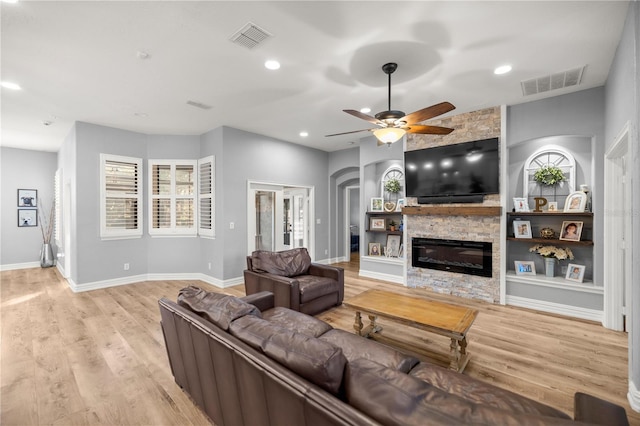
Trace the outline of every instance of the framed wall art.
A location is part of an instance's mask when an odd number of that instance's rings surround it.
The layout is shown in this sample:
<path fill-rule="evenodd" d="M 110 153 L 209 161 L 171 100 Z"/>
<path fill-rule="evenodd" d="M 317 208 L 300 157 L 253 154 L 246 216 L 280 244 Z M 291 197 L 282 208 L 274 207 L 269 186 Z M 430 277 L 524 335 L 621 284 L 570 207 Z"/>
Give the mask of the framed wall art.
<path fill-rule="evenodd" d="M 38 225 L 37 220 L 37 209 L 18 209 L 18 227 L 34 227 Z"/>
<path fill-rule="evenodd" d="M 532 234 L 530 221 L 526 221 L 514 220 L 513 223 L 513 229 L 515 238 L 526 238 L 528 239 L 532 238 Z"/>
<path fill-rule="evenodd" d="M 384 211 L 383 198 L 379 197 L 373 197 L 372 199 L 371 197 L 370 211 L 373 212 L 382 212 Z"/>
<path fill-rule="evenodd" d="M 370 218 L 370 223 L 369 230 L 386 230 L 386 222 L 384 218 Z"/>
<path fill-rule="evenodd" d="M 17 206 L 20 208 L 37 208 L 37 190 L 33 189 L 18 189 L 17 202 Z"/>

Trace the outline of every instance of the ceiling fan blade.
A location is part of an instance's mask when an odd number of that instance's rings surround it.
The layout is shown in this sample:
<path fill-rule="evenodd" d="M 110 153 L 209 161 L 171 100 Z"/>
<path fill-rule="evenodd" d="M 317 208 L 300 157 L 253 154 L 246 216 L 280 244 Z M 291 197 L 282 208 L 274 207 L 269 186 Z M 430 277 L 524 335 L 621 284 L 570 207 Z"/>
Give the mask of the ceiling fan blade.
<path fill-rule="evenodd" d="M 356 133 L 361 132 L 375 130 L 373 129 L 363 129 L 361 130 L 351 131 L 347 132 L 337 133 L 335 134 L 325 135 L 325 137 L 328 137 L 342 135 Z"/>
<path fill-rule="evenodd" d="M 450 134 L 454 129 L 445 127 L 424 125 L 412 125 L 406 128 L 407 132 L 410 133 L 426 134 L 445 135 Z"/>
<path fill-rule="evenodd" d="M 429 119 L 446 113 L 455 109 L 455 106 L 448 102 L 444 102 L 416 111 L 405 116 L 398 121 L 403 121 L 410 125 L 414 123 L 418 123 Z"/>
<path fill-rule="evenodd" d="M 374 117 L 368 115 L 356 110 L 342 110 L 345 112 L 358 118 L 359 118 L 376 125 L 385 126 L 385 124 L 379 120 Z"/>

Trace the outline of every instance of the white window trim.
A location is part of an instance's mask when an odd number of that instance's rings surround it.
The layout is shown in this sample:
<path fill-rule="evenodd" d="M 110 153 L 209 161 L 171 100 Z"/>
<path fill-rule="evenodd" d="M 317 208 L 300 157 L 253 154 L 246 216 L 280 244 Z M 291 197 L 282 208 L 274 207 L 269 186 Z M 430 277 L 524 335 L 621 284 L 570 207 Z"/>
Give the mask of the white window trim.
<path fill-rule="evenodd" d="M 197 176 L 198 182 L 198 217 L 198 233 L 201 237 L 208 238 L 215 238 L 215 156 L 209 156 L 198 160 L 198 172 Z M 211 199 L 211 228 L 202 228 L 202 219 L 201 214 L 203 213 L 200 209 L 200 204 L 202 199 L 207 199 Z M 210 193 L 202 193 L 200 185 L 201 167 L 207 164 L 211 164 L 210 170 L 211 176 L 210 175 L 211 189 Z"/>
<path fill-rule="evenodd" d="M 143 168 L 142 159 L 108 154 L 100 154 L 100 235 L 102 240 L 137 238 L 141 237 L 143 233 L 143 216 L 142 212 L 143 208 L 142 195 Z M 127 163 L 136 165 L 138 172 L 138 178 L 135 195 L 131 195 L 113 194 L 113 196 L 117 196 L 121 198 L 133 198 L 137 199 L 137 229 L 119 229 L 107 228 L 106 223 L 106 203 L 107 199 L 111 194 L 107 193 L 106 184 L 105 166 L 108 161 Z"/>
<path fill-rule="evenodd" d="M 148 162 L 148 215 L 149 220 L 148 231 L 149 235 L 154 236 L 197 236 L 198 206 L 197 188 L 198 186 L 198 165 L 196 160 L 160 160 L 150 159 Z M 153 194 L 153 165 L 167 165 L 171 167 L 171 186 L 170 195 L 157 196 Z M 153 200 L 156 198 L 163 198 L 171 200 L 171 228 L 153 229 Z M 176 167 L 185 165 L 193 167 L 194 185 L 194 190 L 192 195 L 186 196 L 176 194 L 175 187 L 176 183 L 175 176 Z M 194 219 L 193 226 L 188 228 L 177 228 L 175 224 L 176 222 L 176 201 L 179 199 L 191 199 L 193 203 L 193 211 Z"/>
<path fill-rule="evenodd" d="M 556 154 L 565 157 L 569 161 L 567 165 L 558 166 L 563 172 L 568 173 L 569 177 L 567 184 L 569 193 L 575 191 L 575 183 L 576 165 L 574 156 L 566 149 L 557 145 L 547 145 L 540 148 L 528 157 L 524 164 L 523 191 L 523 198 L 529 198 L 529 186 L 530 176 L 534 175 L 538 169 L 537 165 L 532 164 L 534 160 L 543 155 L 550 154 Z"/>

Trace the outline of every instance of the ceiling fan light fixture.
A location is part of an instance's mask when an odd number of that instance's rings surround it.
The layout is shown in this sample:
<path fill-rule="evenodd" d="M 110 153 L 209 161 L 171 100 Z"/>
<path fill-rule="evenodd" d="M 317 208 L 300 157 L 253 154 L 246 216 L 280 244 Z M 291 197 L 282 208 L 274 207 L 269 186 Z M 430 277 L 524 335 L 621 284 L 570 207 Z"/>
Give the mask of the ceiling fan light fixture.
<path fill-rule="evenodd" d="M 406 133 L 405 129 L 390 127 L 382 128 L 374 130 L 373 132 L 376 137 L 380 142 L 388 144 L 394 143 L 401 139 Z"/>

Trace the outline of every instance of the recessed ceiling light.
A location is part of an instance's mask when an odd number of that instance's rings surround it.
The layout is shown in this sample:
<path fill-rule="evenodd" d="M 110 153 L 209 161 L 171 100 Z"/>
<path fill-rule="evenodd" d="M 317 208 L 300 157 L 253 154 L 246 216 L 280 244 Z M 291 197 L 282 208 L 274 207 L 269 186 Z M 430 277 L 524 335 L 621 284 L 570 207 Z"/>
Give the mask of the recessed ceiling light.
<path fill-rule="evenodd" d="M 12 90 L 21 90 L 21 87 L 17 84 L 12 82 L 6 81 L 4 81 L 0 83 L 0 85 L 4 88 L 6 88 Z"/>
<path fill-rule="evenodd" d="M 371 112 L 371 108 L 365 107 L 361 109 L 360 110 L 361 113 L 366 113 L 364 114 Z"/>
<path fill-rule="evenodd" d="M 298 134 L 302 137 L 306 137 L 308 136 L 308 132 L 304 131 L 302 131 Z"/>
<path fill-rule="evenodd" d="M 276 70 L 280 68 L 280 64 L 278 61 L 274 60 L 267 60 L 265 63 L 265 67 L 268 69 L 272 70 Z"/>
<path fill-rule="evenodd" d="M 498 66 L 494 71 L 494 74 L 499 75 L 505 74 L 511 71 L 513 66 L 509 65 Z"/>

